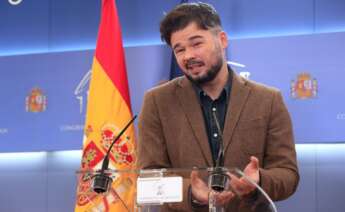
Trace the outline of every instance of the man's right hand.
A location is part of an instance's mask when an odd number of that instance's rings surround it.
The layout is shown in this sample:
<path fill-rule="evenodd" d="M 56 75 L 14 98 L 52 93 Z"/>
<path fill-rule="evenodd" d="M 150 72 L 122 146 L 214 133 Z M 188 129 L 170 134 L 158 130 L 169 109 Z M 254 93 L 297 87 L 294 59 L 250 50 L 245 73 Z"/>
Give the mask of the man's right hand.
<path fill-rule="evenodd" d="M 191 173 L 191 186 L 193 199 L 197 200 L 200 204 L 204 205 L 208 205 L 208 197 L 210 190 L 204 181 L 199 177 L 198 172 L 199 171 L 193 170 Z"/>

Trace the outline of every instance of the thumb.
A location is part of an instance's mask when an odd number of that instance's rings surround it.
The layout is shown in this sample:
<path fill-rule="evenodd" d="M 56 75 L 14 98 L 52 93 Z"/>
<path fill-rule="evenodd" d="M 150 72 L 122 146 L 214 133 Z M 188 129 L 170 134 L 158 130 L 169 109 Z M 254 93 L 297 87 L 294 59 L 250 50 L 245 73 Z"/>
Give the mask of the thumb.
<path fill-rule="evenodd" d="M 192 183 L 196 181 L 199 177 L 198 171 L 194 170 L 192 171 L 190 176 L 191 180 Z"/>
<path fill-rule="evenodd" d="M 250 159 L 250 163 L 248 164 L 248 168 L 258 170 L 259 168 L 259 161 L 255 156 L 251 156 Z"/>

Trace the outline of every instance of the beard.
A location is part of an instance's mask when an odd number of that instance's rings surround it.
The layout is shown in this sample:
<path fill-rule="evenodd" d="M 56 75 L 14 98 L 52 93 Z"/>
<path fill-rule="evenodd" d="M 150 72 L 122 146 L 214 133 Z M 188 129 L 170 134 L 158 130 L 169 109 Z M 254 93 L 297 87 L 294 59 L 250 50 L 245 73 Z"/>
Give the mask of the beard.
<path fill-rule="evenodd" d="M 218 45 L 217 44 L 212 54 L 210 55 L 215 55 L 215 61 L 211 66 L 206 72 L 205 74 L 199 76 L 193 77 L 191 74 L 185 73 L 185 76 L 192 82 L 200 86 L 213 80 L 214 80 L 220 71 L 223 65 L 223 58 L 221 53 L 222 51 L 221 47 Z M 185 67 L 188 71 L 189 66 L 195 64 L 204 65 L 204 62 L 202 61 L 198 61 L 194 59 L 190 59 L 190 61 L 187 61 L 187 63 Z"/>
<path fill-rule="evenodd" d="M 216 58 L 216 62 L 206 71 L 206 73 L 200 76 L 193 77 L 193 76 L 187 73 L 185 73 L 185 76 L 192 82 L 200 86 L 215 79 L 218 74 L 220 71 L 223 65 L 223 60 L 221 56 L 221 55 L 218 54 Z M 192 63 L 196 63 L 193 61 L 189 62 Z M 202 63 L 203 65 L 203 62 L 199 62 L 197 63 Z"/>

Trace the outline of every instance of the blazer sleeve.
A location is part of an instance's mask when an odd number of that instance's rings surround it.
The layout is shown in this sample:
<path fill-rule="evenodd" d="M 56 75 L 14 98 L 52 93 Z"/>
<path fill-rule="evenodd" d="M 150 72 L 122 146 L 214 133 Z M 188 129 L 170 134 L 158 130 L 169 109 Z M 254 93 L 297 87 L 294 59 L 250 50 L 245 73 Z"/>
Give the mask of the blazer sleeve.
<path fill-rule="evenodd" d="M 264 158 L 263 159 L 263 168 L 260 169 L 260 183 L 262 187 L 274 201 L 285 199 L 294 193 L 297 187 L 299 181 L 299 177 L 297 164 L 295 147 L 292 126 L 291 119 L 280 92 L 275 91 L 271 106 L 271 111 L 269 117 L 267 135 Z"/>

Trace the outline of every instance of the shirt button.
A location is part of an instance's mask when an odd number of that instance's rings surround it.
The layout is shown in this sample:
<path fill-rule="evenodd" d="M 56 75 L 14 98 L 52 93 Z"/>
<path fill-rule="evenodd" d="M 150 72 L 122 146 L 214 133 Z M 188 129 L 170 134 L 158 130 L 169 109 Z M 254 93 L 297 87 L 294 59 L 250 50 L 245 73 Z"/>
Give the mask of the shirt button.
<path fill-rule="evenodd" d="M 212 111 L 215 112 L 216 110 L 215 106 L 214 108 L 213 106 Z"/>
<path fill-rule="evenodd" d="M 215 133 L 212 135 L 216 138 L 219 136 L 217 135 L 219 134 Z"/>

